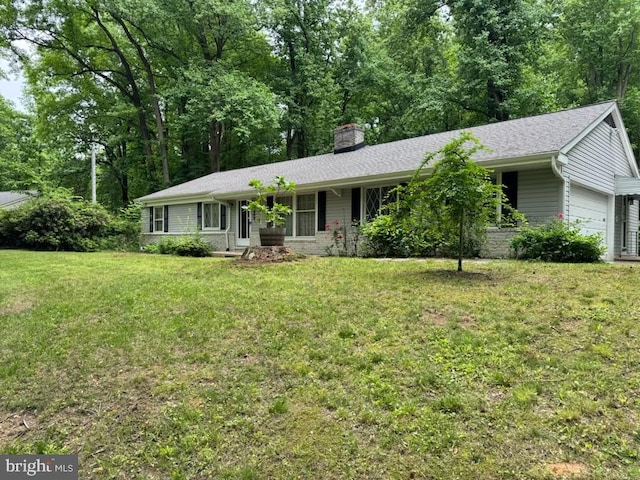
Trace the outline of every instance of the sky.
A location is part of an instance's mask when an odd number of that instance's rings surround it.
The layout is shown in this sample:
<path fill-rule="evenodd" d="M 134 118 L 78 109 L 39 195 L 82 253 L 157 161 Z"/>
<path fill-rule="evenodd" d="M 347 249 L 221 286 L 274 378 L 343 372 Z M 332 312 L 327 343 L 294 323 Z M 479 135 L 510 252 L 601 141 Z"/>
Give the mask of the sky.
<path fill-rule="evenodd" d="M 6 61 L 0 59 L 0 68 L 6 75 L 7 79 L 0 79 L 0 95 L 12 102 L 17 109 L 21 110 L 25 110 L 22 100 L 22 91 L 24 80 L 20 74 L 13 73 L 10 67 Z"/>

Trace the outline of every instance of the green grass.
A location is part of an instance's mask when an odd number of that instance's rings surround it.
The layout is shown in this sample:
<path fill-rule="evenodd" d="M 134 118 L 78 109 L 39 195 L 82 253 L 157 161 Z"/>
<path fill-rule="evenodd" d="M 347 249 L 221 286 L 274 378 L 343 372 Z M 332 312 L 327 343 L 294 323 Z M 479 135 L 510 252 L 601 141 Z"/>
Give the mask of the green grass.
<path fill-rule="evenodd" d="M 136 254 L 79 254 L 0 251 L 0 453 L 80 453 L 80 479 L 387 479 L 560 479 L 565 466 L 580 468 L 575 478 L 627 479 L 640 478 L 640 264 L 564 265 L 506 262 L 466 262 L 468 273 L 456 274 L 454 261 L 385 261 L 315 257 L 294 263 L 243 267 L 227 259 L 198 259 Z"/>

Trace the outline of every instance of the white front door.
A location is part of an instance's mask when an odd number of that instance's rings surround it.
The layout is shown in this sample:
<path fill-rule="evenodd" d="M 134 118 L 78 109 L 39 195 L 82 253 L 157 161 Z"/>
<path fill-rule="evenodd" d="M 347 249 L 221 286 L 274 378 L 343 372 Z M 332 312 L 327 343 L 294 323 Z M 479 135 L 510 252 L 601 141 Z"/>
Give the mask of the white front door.
<path fill-rule="evenodd" d="M 249 246 L 250 242 L 250 213 L 242 207 L 248 204 L 250 202 L 246 200 L 242 200 L 238 202 L 238 228 L 236 245 L 239 247 L 245 247 Z"/>

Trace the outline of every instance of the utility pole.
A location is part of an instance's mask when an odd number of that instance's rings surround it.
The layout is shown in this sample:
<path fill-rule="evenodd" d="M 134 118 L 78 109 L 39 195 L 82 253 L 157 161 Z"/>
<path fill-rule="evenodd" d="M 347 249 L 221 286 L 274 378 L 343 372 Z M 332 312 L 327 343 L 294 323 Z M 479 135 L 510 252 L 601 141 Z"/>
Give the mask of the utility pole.
<path fill-rule="evenodd" d="M 96 159 L 95 146 L 96 145 L 92 144 L 91 151 L 91 183 L 92 203 L 96 203 L 97 199 L 96 192 Z"/>

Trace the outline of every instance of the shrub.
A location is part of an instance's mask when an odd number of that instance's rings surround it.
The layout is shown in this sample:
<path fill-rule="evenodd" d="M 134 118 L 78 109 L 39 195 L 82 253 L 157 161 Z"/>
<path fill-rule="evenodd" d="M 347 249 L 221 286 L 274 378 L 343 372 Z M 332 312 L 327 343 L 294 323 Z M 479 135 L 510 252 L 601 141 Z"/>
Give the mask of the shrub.
<path fill-rule="evenodd" d="M 106 250 L 131 251 L 138 251 L 140 244 L 141 221 L 140 212 L 141 206 L 136 204 L 132 204 L 128 207 L 120 210 L 117 216 L 113 217 L 107 229 L 106 236 L 100 240 L 100 250 Z"/>
<path fill-rule="evenodd" d="M 602 244 L 602 234 L 580 234 L 579 223 L 575 222 L 571 223 L 563 221 L 560 215 L 559 217 L 544 225 L 536 227 L 522 227 L 517 236 L 512 239 L 511 246 L 515 253 L 516 258 L 525 259 L 531 259 L 554 262 L 577 263 L 588 263 L 600 261 L 605 248 Z"/>
<path fill-rule="evenodd" d="M 400 219 L 394 215 L 386 214 L 377 217 L 362 227 L 362 232 L 365 236 L 365 253 L 370 256 L 400 257 L 417 256 L 431 256 L 435 254 L 434 240 L 429 230 L 415 224 L 412 217 Z"/>
<path fill-rule="evenodd" d="M 12 248 L 23 248 L 45 250 L 89 251 L 100 250 L 137 250 L 139 246 L 140 224 L 140 206 L 133 205 L 120 211 L 117 216 L 110 215 L 101 205 L 88 202 L 72 196 L 64 191 L 57 191 L 49 195 L 34 198 L 14 209 L 8 210 L 0 210 L 0 246 Z"/>
<path fill-rule="evenodd" d="M 175 253 L 180 256 L 202 257 L 206 257 L 210 255 L 212 250 L 210 244 L 196 237 L 186 238 L 178 242 L 177 247 L 176 245 Z"/>
<path fill-rule="evenodd" d="M 197 257 L 205 257 L 210 255 L 212 250 L 211 246 L 206 242 L 197 237 L 186 237 L 178 240 L 172 239 L 165 239 L 160 242 L 148 244 L 142 247 L 142 251 L 146 253 L 157 254 L 164 254 Z"/>
<path fill-rule="evenodd" d="M 50 197 L 41 197 L 35 198 L 21 205 L 15 209 L 4 212 L 0 218 L 0 242 L 3 246 L 47 250 L 90 251 L 98 249 L 100 237 L 106 236 L 111 218 L 107 211 L 99 205 L 57 194 Z"/>

